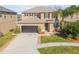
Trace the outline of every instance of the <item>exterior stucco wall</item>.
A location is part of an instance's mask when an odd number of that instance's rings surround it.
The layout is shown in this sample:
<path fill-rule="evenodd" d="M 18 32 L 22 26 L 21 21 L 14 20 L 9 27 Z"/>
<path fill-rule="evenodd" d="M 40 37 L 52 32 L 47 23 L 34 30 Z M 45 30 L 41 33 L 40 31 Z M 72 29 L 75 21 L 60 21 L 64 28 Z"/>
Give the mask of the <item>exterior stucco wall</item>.
<path fill-rule="evenodd" d="M 11 29 L 17 28 L 16 27 L 16 18 L 17 16 L 16 15 L 6 14 L 4 15 L 3 13 L 1 18 L 0 16 L 0 32 L 5 33 L 9 31 Z M 6 16 L 6 18 L 3 17 Z"/>
<path fill-rule="evenodd" d="M 70 15 L 64 18 L 65 21 L 68 21 L 73 22 L 79 20 L 79 13 L 77 14 L 73 14 L 72 16 Z"/>
<path fill-rule="evenodd" d="M 25 26 L 39 26 L 37 27 L 41 29 L 41 32 L 45 32 L 45 23 L 41 23 L 43 24 L 18 24 L 18 28 L 19 27 L 21 32 L 22 32 L 22 28 L 20 27 Z M 53 24 L 54 23 L 51 23 L 48 25 L 49 27 L 48 26 L 49 32 L 53 32 L 54 29 Z"/>
<path fill-rule="evenodd" d="M 50 32 L 54 31 L 53 22 L 55 19 L 53 16 L 55 15 L 51 13 L 53 12 L 49 12 L 50 15 L 48 19 L 46 18 L 44 18 L 44 12 L 42 12 L 40 16 L 41 16 L 40 19 L 41 20 L 47 20 L 45 21 L 50 20 L 48 21 L 53 20 L 51 24 L 51 22 L 47 23 L 49 24 L 48 27 L 49 32 Z M 41 23 L 39 24 L 19 24 L 20 28 L 22 27 L 20 26 L 36 26 L 40 27 L 41 31 L 44 32 L 45 32 L 45 23 Z M 28 20 L 29 18 L 34 19 L 32 18 L 36 16 L 26 16 L 23 14 L 21 14 L 22 18 L 22 20 Z M 62 19 L 62 18 L 59 13 L 58 15 L 59 23 Z M 35 20 L 36 20 L 36 19 L 35 18 Z"/>
<path fill-rule="evenodd" d="M 31 19 L 38 16 L 26 16 L 23 14 L 21 14 L 22 18 L 22 20 L 28 20 L 30 17 Z M 44 17 L 44 13 L 40 13 L 41 15 L 40 16 L 40 20 L 46 20 Z M 50 16 L 48 20 L 53 20 L 52 16 L 52 12 L 49 12 Z"/>

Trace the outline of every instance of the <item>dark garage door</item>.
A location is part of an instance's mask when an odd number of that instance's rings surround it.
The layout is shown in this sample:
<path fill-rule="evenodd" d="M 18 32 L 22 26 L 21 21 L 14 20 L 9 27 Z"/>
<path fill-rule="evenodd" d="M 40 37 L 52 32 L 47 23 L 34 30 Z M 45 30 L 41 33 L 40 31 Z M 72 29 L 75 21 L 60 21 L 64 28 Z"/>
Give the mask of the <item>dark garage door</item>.
<path fill-rule="evenodd" d="M 22 26 L 22 32 L 28 32 L 29 33 L 33 32 L 37 32 L 37 26 Z"/>

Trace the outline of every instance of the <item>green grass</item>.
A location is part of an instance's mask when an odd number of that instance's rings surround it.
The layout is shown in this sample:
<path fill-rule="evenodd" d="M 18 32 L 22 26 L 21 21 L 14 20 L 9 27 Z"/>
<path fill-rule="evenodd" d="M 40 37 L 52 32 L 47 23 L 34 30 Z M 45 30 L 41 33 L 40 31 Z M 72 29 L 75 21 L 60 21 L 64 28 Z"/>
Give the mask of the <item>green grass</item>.
<path fill-rule="evenodd" d="M 3 35 L 5 36 L 0 37 L 0 48 L 6 44 L 7 42 L 11 40 L 13 36 L 12 33 L 13 32 L 9 32 L 5 34 Z"/>
<path fill-rule="evenodd" d="M 38 48 L 38 51 L 42 54 L 79 54 L 79 46 L 54 46 L 52 47 L 40 48 Z"/>
<path fill-rule="evenodd" d="M 41 43 L 45 43 L 54 42 L 71 42 L 71 40 L 64 40 L 66 39 L 58 35 L 53 34 L 55 35 L 44 36 L 40 37 L 41 39 L 40 38 L 41 42 Z"/>

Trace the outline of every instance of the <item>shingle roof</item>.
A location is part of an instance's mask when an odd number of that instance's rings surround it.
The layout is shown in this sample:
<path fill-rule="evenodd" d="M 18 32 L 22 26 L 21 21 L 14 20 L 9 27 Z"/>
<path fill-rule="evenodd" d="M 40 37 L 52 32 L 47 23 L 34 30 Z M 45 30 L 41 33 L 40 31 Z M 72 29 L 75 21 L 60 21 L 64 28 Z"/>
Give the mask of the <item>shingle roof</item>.
<path fill-rule="evenodd" d="M 0 6 L 0 12 L 4 12 L 13 13 L 17 13 L 13 11 L 4 7 Z"/>
<path fill-rule="evenodd" d="M 34 13 L 47 12 L 52 12 L 57 10 L 55 10 L 50 7 L 42 6 L 39 7 L 37 7 L 26 10 L 25 10 L 21 13 Z"/>

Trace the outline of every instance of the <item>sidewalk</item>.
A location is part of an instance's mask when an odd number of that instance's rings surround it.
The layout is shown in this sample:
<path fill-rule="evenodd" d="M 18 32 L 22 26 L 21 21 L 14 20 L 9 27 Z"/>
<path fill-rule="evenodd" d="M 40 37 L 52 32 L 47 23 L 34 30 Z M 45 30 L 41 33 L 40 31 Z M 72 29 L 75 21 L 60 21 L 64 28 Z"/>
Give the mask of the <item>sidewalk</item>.
<path fill-rule="evenodd" d="M 52 43 L 48 43 L 40 44 L 36 47 L 41 48 L 54 46 L 79 46 L 79 43 L 66 42 L 56 42 Z"/>

